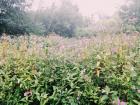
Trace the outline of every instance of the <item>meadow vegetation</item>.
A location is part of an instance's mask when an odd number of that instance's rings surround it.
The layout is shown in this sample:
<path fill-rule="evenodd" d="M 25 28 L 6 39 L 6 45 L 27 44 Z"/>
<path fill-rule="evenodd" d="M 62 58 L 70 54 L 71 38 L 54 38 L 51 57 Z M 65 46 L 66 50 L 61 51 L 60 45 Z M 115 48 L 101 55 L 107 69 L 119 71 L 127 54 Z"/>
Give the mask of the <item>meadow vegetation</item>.
<path fill-rule="evenodd" d="M 125 105 L 139 105 L 140 99 L 140 51 L 139 53 L 140 45 L 139 35 L 127 35 L 123 34 L 115 36 L 111 35 L 101 36 L 86 38 L 88 37 L 78 38 L 66 38 L 55 35 L 45 37 L 39 36 L 23 36 L 11 39 L 11 38 L 7 36 L 3 36 L 0 41 L 0 104 L 3 105 Z"/>
<path fill-rule="evenodd" d="M 94 13 L 95 10 L 88 12 L 92 12 L 91 16 L 84 16 L 80 11 L 80 7 L 70 0 L 56 0 L 58 3 L 53 0 L 35 0 L 0 0 L 0 105 L 140 105 L 140 0 L 125 0 L 126 4 L 119 6 L 121 7 L 116 6 L 117 11 L 111 16 L 101 13 Z M 105 8 L 104 4 L 113 4 L 113 0 L 104 1 L 100 0 L 98 5 L 103 9 Z M 34 2 L 38 2 L 38 6 L 37 10 L 33 10 Z M 89 0 L 87 3 L 91 2 L 96 4 L 96 0 Z M 81 0 L 74 0 L 80 4 Z M 90 7 L 84 7 L 90 10 Z M 111 6 L 109 10 L 111 10 Z"/>

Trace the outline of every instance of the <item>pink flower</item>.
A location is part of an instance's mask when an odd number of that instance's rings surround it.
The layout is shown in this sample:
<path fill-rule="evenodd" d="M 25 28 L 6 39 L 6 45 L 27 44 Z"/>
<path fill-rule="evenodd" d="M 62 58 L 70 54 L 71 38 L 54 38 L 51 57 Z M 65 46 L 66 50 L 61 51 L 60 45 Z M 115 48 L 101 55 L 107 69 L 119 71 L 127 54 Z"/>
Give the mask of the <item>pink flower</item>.
<path fill-rule="evenodd" d="M 118 105 L 120 105 L 120 99 L 118 99 Z"/>
<path fill-rule="evenodd" d="M 119 99 L 118 100 L 117 105 L 126 105 L 126 102 L 122 101 Z"/>
<path fill-rule="evenodd" d="M 111 48 L 111 53 L 113 53 L 113 54 L 117 52 L 117 48 Z"/>
<path fill-rule="evenodd" d="M 65 47 L 66 46 L 62 45 L 61 44 L 60 49 L 64 49 Z"/>
<path fill-rule="evenodd" d="M 126 102 L 123 101 L 119 104 L 122 105 L 126 105 Z"/>

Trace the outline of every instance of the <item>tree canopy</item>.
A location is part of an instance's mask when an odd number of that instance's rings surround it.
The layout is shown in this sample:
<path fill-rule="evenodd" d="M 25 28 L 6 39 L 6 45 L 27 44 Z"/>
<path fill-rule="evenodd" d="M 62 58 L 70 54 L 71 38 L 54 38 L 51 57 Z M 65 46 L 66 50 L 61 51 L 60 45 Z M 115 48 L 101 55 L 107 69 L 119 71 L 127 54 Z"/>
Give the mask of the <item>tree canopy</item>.
<path fill-rule="evenodd" d="M 22 34 L 27 32 L 28 34 L 29 28 L 29 18 L 26 13 L 26 8 L 27 8 L 29 4 L 25 1 L 27 0 L 0 0 L 0 33 L 4 33 L 3 32 L 10 34 Z"/>
<path fill-rule="evenodd" d="M 63 0 L 61 6 L 56 7 L 54 3 L 50 8 L 48 8 L 40 14 L 38 15 L 42 18 L 39 19 L 42 21 L 40 21 L 45 27 L 45 34 L 47 34 L 53 32 L 57 34 L 70 37 L 75 34 L 75 30 L 82 24 L 82 18 L 81 14 L 80 14 L 77 6 L 73 5 L 70 1 L 66 0 Z"/>

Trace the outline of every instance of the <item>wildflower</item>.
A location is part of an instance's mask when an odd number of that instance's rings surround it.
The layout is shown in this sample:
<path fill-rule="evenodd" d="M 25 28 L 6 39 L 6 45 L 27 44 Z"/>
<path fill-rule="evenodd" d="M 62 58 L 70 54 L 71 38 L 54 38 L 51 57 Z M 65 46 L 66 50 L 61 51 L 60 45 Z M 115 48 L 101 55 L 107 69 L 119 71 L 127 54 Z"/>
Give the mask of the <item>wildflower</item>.
<path fill-rule="evenodd" d="M 85 81 L 90 82 L 91 82 L 91 80 L 89 76 L 88 75 L 84 75 L 83 78 Z"/>
<path fill-rule="evenodd" d="M 25 98 L 27 96 L 32 96 L 32 92 L 33 91 L 29 90 L 25 92 L 24 94 Z"/>
<path fill-rule="evenodd" d="M 120 105 L 121 101 L 120 103 L 120 99 L 118 99 L 118 105 Z"/>
<path fill-rule="evenodd" d="M 126 102 L 123 101 L 119 104 L 122 105 L 126 105 Z"/>
<path fill-rule="evenodd" d="M 60 49 L 64 49 L 65 47 L 66 46 L 62 45 L 61 44 Z"/>
<path fill-rule="evenodd" d="M 126 102 L 122 101 L 119 99 L 118 98 L 117 105 L 126 105 Z"/>
<path fill-rule="evenodd" d="M 136 91 L 138 92 L 139 93 L 140 93 L 140 89 Z"/>
<path fill-rule="evenodd" d="M 86 70 L 87 69 L 85 69 L 81 71 L 81 75 L 85 75 L 84 74 Z"/>
<path fill-rule="evenodd" d="M 111 48 L 111 52 L 112 54 L 117 53 L 117 48 Z"/>
<path fill-rule="evenodd" d="M 77 98 L 78 102 L 80 99 L 79 95 Z"/>

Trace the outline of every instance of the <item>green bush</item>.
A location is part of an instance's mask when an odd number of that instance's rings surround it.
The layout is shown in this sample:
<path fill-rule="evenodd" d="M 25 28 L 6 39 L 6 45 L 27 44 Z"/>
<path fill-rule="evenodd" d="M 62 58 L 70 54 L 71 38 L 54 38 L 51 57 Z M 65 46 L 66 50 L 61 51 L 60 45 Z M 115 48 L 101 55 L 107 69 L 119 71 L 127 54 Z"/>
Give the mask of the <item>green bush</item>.
<path fill-rule="evenodd" d="M 76 30 L 76 35 L 74 36 L 79 37 L 87 37 L 96 36 L 96 32 L 93 31 L 93 30 L 86 28 L 81 28 Z"/>

